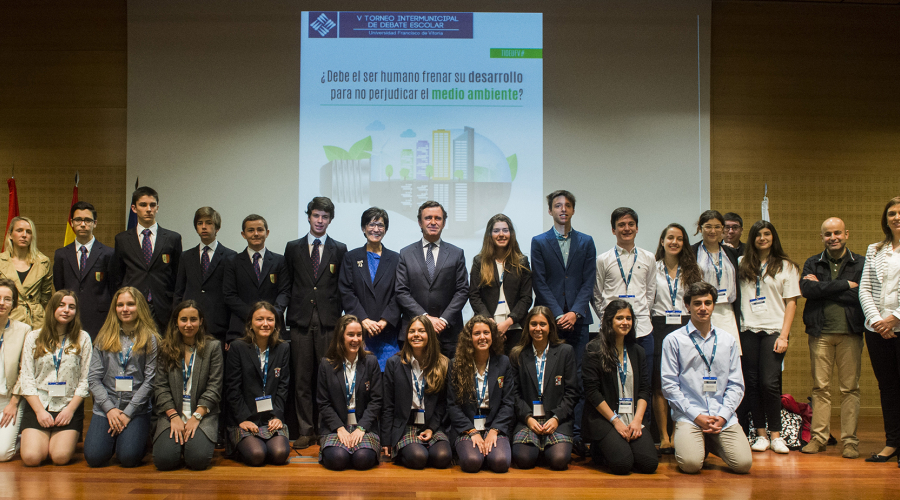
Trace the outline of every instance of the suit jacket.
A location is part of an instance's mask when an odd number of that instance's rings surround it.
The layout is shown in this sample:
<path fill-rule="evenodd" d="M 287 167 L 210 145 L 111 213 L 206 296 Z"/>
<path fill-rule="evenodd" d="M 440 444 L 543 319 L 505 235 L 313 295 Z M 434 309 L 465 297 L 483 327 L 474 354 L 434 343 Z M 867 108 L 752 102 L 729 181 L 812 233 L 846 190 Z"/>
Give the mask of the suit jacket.
<path fill-rule="evenodd" d="M 722 244 L 720 247 L 731 262 L 735 270 L 735 278 L 736 282 L 739 281 L 738 275 L 739 271 L 739 267 L 738 258 L 742 256 L 738 251 L 731 247 Z M 741 322 L 742 324 L 741 309 L 741 292 L 739 283 L 735 283 L 736 293 L 735 301 L 731 304 L 734 311 L 735 319 L 738 327 L 738 331 L 742 331 Z M 702 240 L 690 246 L 694 252 L 695 258 L 699 258 L 700 245 L 702 244 Z"/>
<path fill-rule="evenodd" d="M 230 313 L 224 299 L 223 284 L 225 272 L 225 262 L 230 256 L 236 255 L 234 251 L 219 243 L 211 257 L 207 274 L 203 278 L 200 261 L 200 245 L 190 249 L 184 252 L 179 262 L 175 287 L 173 305 L 178 305 L 182 300 L 192 299 L 197 301 L 203 310 L 208 331 L 219 340 L 224 340 L 230 321 Z"/>
<path fill-rule="evenodd" d="M 399 262 L 399 254 L 383 247 L 381 256 L 374 281 L 371 279 L 366 248 L 365 246 L 346 252 L 342 263 L 339 284 L 339 291 L 342 298 L 343 308 L 347 314 L 355 315 L 361 320 L 366 318 L 377 322 L 383 318 L 389 323 L 385 331 L 397 334 L 400 324 L 400 311 L 397 303 L 395 287 L 396 281 L 396 272 Z"/>
<path fill-rule="evenodd" d="M 826 251 L 810 257 L 804 264 L 799 283 L 802 295 L 807 299 L 803 312 L 803 318 L 807 334 L 817 336 L 821 334 L 825 321 L 825 307 L 830 300 L 843 307 L 850 330 L 848 333 L 862 334 L 865 330 L 865 319 L 859 299 L 859 287 L 850 288 L 849 282 L 860 284 L 865 263 L 865 258 L 848 250 L 848 257 L 839 270 L 836 280 L 831 280 L 831 268 Z M 819 281 L 806 280 L 802 277 L 811 274 L 815 275 Z"/>
<path fill-rule="evenodd" d="M 60 290 L 67 289 L 76 292 L 79 300 L 79 312 L 84 330 L 88 332 L 93 340 L 102 326 L 109 312 L 112 294 L 111 277 L 109 272 L 114 250 L 95 239 L 87 259 L 84 273 L 79 268 L 79 257 L 76 253 L 75 242 L 56 250 L 54 258 L 53 271 L 53 278 L 55 289 Z"/>
<path fill-rule="evenodd" d="M 399 339 L 405 341 L 410 318 L 423 314 L 444 318 L 448 323 L 448 328 L 440 334 L 444 339 L 443 343 L 455 344 L 457 337 L 463 326 L 462 310 L 468 299 L 468 277 L 463 250 L 442 240 L 435 265 L 434 278 L 429 281 L 421 239 L 401 249 L 396 281 L 397 300 L 402 312 L 401 329 Z"/>
<path fill-rule="evenodd" d="M 205 406 L 209 411 L 200 423 L 199 428 L 211 442 L 217 441 L 218 422 L 223 385 L 223 361 L 222 350 L 219 340 L 208 339 L 202 350 L 196 352 L 192 371 L 190 396 L 192 413 L 200 406 Z M 184 389 L 183 368 L 183 360 L 179 359 L 171 369 L 166 369 L 162 360 L 157 360 L 157 371 L 153 381 L 154 391 L 154 400 L 153 407 L 158 417 L 153 440 L 170 429 L 170 420 L 164 416 L 168 410 L 175 409 L 180 415 L 182 411 L 182 397 Z"/>
<path fill-rule="evenodd" d="M 182 252 L 182 241 L 179 233 L 158 226 L 151 262 L 148 266 L 144 260 L 138 231 L 143 229 L 139 224 L 137 228 L 121 232 L 115 238 L 115 249 L 110 269 L 112 276 L 112 289 L 117 290 L 123 286 L 134 286 L 147 297 L 152 306 L 153 315 L 161 333 L 163 332 L 168 322 L 172 309 L 177 270 Z"/>
<path fill-rule="evenodd" d="M 581 390 L 578 384 L 574 350 L 570 344 L 561 344 L 549 347 L 544 371 L 543 400 L 544 411 L 547 418 L 554 416 L 558 419 L 558 432 L 572 437 L 574 430 L 574 408 L 581 397 Z M 523 428 L 527 428 L 527 419 L 533 415 L 533 402 L 540 399 L 539 394 L 534 352 L 531 342 L 522 350 L 518 364 L 512 361 L 511 365 L 516 379 L 515 388 L 517 421 L 513 435 Z"/>
<path fill-rule="evenodd" d="M 532 275 L 527 257 L 523 257 L 523 264 L 527 269 L 523 271 L 508 263 L 504 264 L 504 279 L 502 284 L 507 304 L 510 310 L 510 316 L 516 324 L 520 324 L 527 314 L 532 302 Z M 474 313 L 493 318 L 499 302 L 500 290 L 496 275 L 493 284 L 481 287 L 481 254 L 474 257 L 470 275 L 469 300 Z"/>
<path fill-rule="evenodd" d="M 384 372 L 381 442 L 383 446 L 395 446 L 403 436 L 410 417 L 413 398 L 412 371 L 411 365 L 404 363 L 399 352 L 387 360 Z M 434 393 L 423 392 L 425 416 L 422 430 L 429 429 L 436 432 L 443 429 L 443 423 L 446 415 L 447 393 L 447 383 L 442 389 Z"/>
<path fill-rule="evenodd" d="M 9 318 L 20 321 L 38 331 L 43 325 L 44 319 L 44 309 L 53 292 L 53 280 L 50 262 L 46 256 L 41 255 L 38 261 L 33 263 L 32 267 L 26 277 L 24 282 L 20 281 L 19 276 L 11 259 L 9 249 L 0 253 L 0 277 L 8 278 L 16 283 L 18 294 L 18 306 L 10 312 Z"/>
<path fill-rule="evenodd" d="M 241 340 L 231 342 L 226 361 L 225 380 L 225 399 L 230 410 L 231 424 L 235 426 L 245 421 L 250 421 L 259 426 L 266 425 L 273 416 L 284 422 L 290 374 L 290 346 L 286 341 L 269 348 L 270 353 L 267 379 L 264 389 L 262 380 L 263 376 L 255 346 Z M 260 413 L 256 412 L 256 397 L 272 396 L 273 410 Z"/>
<path fill-rule="evenodd" d="M 317 402 L 319 410 L 319 436 L 326 436 L 337 431 L 337 429 L 346 425 L 348 413 L 346 401 L 346 389 L 343 365 L 335 367 L 323 357 L 319 367 L 317 382 Z M 382 401 L 381 369 L 376 356 L 370 354 L 357 361 L 355 397 L 355 411 L 357 418 L 357 424 L 368 432 L 373 432 L 380 436 L 379 420 L 381 415 Z"/>
<path fill-rule="evenodd" d="M 515 420 L 515 376 L 508 358 L 504 355 L 491 355 L 487 372 L 489 411 L 485 421 L 485 430 L 495 428 L 503 435 L 511 437 L 510 431 Z M 474 418 L 477 408 L 477 403 L 474 394 L 464 402 L 457 400 L 453 382 L 453 362 L 448 371 L 447 394 L 447 410 L 449 418 L 449 440 L 453 444 L 459 435 L 474 429 Z"/>
<path fill-rule="evenodd" d="M 26 324 L 16 320 L 11 319 L 9 328 L 2 332 L 3 334 L 4 355 L 2 361 L 6 379 L 6 388 L 8 396 L 20 393 L 21 389 L 19 378 L 20 364 L 25 338 L 32 328 Z"/>
<path fill-rule="evenodd" d="M 860 302 L 865 316 L 865 327 L 871 331 L 873 323 L 886 319 L 881 316 L 880 311 L 882 304 L 882 289 L 887 276 L 888 260 L 891 249 L 891 244 L 883 245 L 880 251 L 876 249 L 878 243 L 869 245 L 866 255 L 864 268 L 861 279 L 859 289 Z M 894 311 L 893 315 L 900 318 L 900 309 Z"/>
<path fill-rule="evenodd" d="M 284 256 L 291 285 L 287 319 L 288 325 L 309 328 L 313 309 L 317 310 L 320 324 L 327 330 L 334 327 L 342 313 L 342 305 L 338 287 L 341 264 L 347 251 L 346 245 L 328 237 L 320 248 L 321 252 L 317 276 L 313 276 L 312 260 L 309 251 L 307 236 L 287 243 Z"/>
<path fill-rule="evenodd" d="M 574 312 L 579 315 L 576 325 L 589 324 L 593 323 L 590 307 L 596 275 L 596 249 L 593 239 L 585 234 L 571 229 L 569 235 L 570 240 L 569 256 L 565 265 L 553 228 L 537 236 L 532 239 L 531 250 L 533 281 L 535 296 L 535 305 L 542 305 L 550 308 L 555 318 L 568 312 Z"/>
<path fill-rule="evenodd" d="M 283 257 L 267 249 L 262 261 L 261 280 L 257 281 L 251 258 L 246 249 L 226 259 L 222 284 L 224 300 L 230 312 L 231 317 L 225 340 L 229 342 L 243 336 L 245 322 L 249 314 L 251 305 L 258 301 L 267 301 L 276 308 L 278 324 L 283 328 L 283 315 L 289 299 L 290 281 Z"/>
<path fill-rule="evenodd" d="M 617 371 L 604 372 L 600 363 L 599 348 L 595 345 L 602 340 L 598 338 L 589 343 L 584 358 L 582 371 L 585 402 L 582 420 L 582 429 L 583 437 L 586 442 L 599 440 L 606 436 L 610 431 L 615 431 L 612 423 L 601 415 L 596 408 L 604 401 L 616 413 L 619 406 Z M 645 350 L 637 344 L 626 344 L 626 351 L 634 371 L 634 380 L 636 385 L 633 389 L 633 400 L 635 412 L 639 398 L 645 400 L 649 407 L 651 391 L 650 378 L 651 373 L 646 361 Z"/>

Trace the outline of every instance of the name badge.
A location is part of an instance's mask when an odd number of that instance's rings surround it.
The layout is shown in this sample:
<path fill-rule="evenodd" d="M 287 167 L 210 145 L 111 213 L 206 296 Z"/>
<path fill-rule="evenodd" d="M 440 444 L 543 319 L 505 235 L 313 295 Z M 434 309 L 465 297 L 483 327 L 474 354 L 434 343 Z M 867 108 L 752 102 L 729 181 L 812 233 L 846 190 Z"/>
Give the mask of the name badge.
<path fill-rule="evenodd" d="M 256 398 L 256 404 L 257 412 L 260 413 L 273 410 L 273 405 L 271 396 L 260 397 Z"/>
<path fill-rule="evenodd" d="M 759 297 L 754 299 L 750 299 L 751 311 L 755 313 L 767 312 L 766 297 Z"/>
<path fill-rule="evenodd" d="M 357 425 L 357 418 L 356 414 L 355 409 L 348 409 L 347 425 L 349 426 L 353 426 Z"/>
<path fill-rule="evenodd" d="M 623 295 L 618 295 L 618 298 L 626 301 L 632 304 L 635 300 L 635 295 L 631 294 L 621 294 Z"/>
<path fill-rule="evenodd" d="M 418 424 L 423 425 L 425 424 L 425 410 L 423 409 L 418 409 L 417 411 L 416 409 L 414 424 Z"/>
<path fill-rule="evenodd" d="M 680 310 L 665 310 L 666 320 L 666 324 L 676 324 L 680 325 L 681 321 L 682 311 Z"/>
<path fill-rule="evenodd" d="M 133 392 L 133 382 L 134 380 L 132 376 L 116 376 L 115 379 L 116 380 L 115 387 L 116 392 Z"/>
<path fill-rule="evenodd" d="M 478 431 L 484 431 L 485 427 L 486 417 L 482 415 L 476 415 L 474 418 L 474 428 Z"/>
<path fill-rule="evenodd" d="M 185 394 L 184 396 L 183 394 L 182 413 L 186 416 L 188 416 L 192 414 L 191 407 L 191 400 L 190 395 Z"/>
<path fill-rule="evenodd" d="M 48 392 L 50 397 L 66 397 L 66 382 L 50 382 L 49 385 Z"/>
<path fill-rule="evenodd" d="M 543 405 L 541 401 L 533 401 L 533 417 L 544 417 L 545 415 Z"/>
<path fill-rule="evenodd" d="M 618 413 L 623 414 L 633 414 L 634 410 L 633 405 L 633 398 L 620 398 L 619 400 Z"/>
<path fill-rule="evenodd" d="M 717 377 L 703 377 L 703 392 L 707 392 L 714 393 L 717 391 Z"/>
<path fill-rule="evenodd" d="M 722 302 L 726 302 L 727 300 L 727 289 L 719 289 L 718 292 L 717 302 L 721 301 Z"/>

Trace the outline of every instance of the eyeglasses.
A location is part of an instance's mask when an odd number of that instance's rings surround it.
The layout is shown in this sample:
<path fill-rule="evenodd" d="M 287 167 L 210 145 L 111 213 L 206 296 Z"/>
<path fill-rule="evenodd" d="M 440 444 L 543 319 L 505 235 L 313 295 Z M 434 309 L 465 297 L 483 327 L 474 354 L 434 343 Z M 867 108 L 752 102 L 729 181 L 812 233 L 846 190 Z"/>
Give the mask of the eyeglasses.
<path fill-rule="evenodd" d="M 91 218 L 75 218 L 71 220 L 77 225 L 85 224 L 87 225 L 91 224 L 95 222 L 95 220 Z"/>
<path fill-rule="evenodd" d="M 384 230 L 386 226 L 382 223 L 368 223 L 366 227 L 369 229 L 374 230 Z"/>
<path fill-rule="evenodd" d="M 700 227 L 704 230 L 711 231 L 719 231 L 723 229 L 723 225 L 704 225 Z"/>
<path fill-rule="evenodd" d="M 727 232 L 741 231 L 742 227 L 737 225 L 726 225 L 724 229 Z"/>

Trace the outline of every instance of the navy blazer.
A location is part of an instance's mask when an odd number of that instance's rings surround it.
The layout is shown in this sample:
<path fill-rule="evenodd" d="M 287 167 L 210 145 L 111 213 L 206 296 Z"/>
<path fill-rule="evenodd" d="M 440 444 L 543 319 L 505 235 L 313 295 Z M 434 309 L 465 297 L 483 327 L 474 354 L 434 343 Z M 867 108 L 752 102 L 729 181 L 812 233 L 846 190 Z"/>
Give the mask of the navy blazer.
<path fill-rule="evenodd" d="M 507 356 L 503 355 L 491 355 L 488 368 L 488 389 L 489 411 L 485 421 L 485 430 L 495 428 L 502 434 L 512 438 L 510 432 L 515 421 L 515 376 Z M 466 402 L 458 402 L 453 383 L 453 361 L 448 371 L 447 396 L 447 410 L 450 422 L 449 431 L 449 440 L 453 444 L 459 435 L 474 429 L 474 418 L 476 414 L 477 404 L 474 393 Z"/>
<path fill-rule="evenodd" d="M 289 299 L 290 282 L 283 257 L 267 249 L 262 261 L 261 279 L 257 281 L 251 258 L 245 249 L 226 259 L 223 280 L 223 292 L 225 302 L 231 314 L 231 319 L 226 335 L 226 343 L 244 335 L 244 326 L 252 304 L 258 301 L 266 301 L 272 304 L 277 311 L 276 319 L 283 332 L 283 315 Z"/>
<path fill-rule="evenodd" d="M 264 391 L 262 379 L 262 371 L 255 345 L 241 340 L 231 343 L 226 359 L 225 380 L 225 399 L 230 409 L 230 423 L 235 426 L 245 421 L 250 421 L 259 426 L 266 425 L 273 416 L 284 422 L 286 401 L 289 389 L 290 367 L 290 345 L 286 342 L 270 347 L 270 353 L 267 378 Z M 261 413 L 256 412 L 256 397 L 272 396 L 273 411 Z"/>
<path fill-rule="evenodd" d="M 88 332 L 93 340 L 102 326 L 109 312 L 112 293 L 111 278 L 109 274 L 110 264 L 114 254 L 114 250 L 95 239 L 86 262 L 86 272 L 82 273 L 78 266 L 79 257 L 76 253 L 74 242 L 62 248 L 56 250 L 54 257 L 53 272 L 54 287 L 57 291 L 65 289 L 74 291 L 78 297 L 81 321 L 83 329 Z"/>
<path fill-rule="evenodd" d="M 601 415 L 597 408 L 604 401 L 616 413 L 619 406 L 617 371 L 603 372 L 600 360 L 598 343 L 602 340 L 598 337 L 588 344 L 583 363 L 582 373 L 585 402 L 582 420 L 582 431 L 585 442 L 600 440 L 615 429 L 612 423 Z M 642 399 L 647 402 L 649 411 L 651 391 L 650 379 L 651 373 L 646 363 L 645 349 L 636 344 L 626 344 L 625 348 L 634 371 L 633 404 L 636 412 L 638 400 Z"/>
<path fill-rule="evenodd" d="M 364 246 L 345 253 L 341 267 L 339 289 L 343 307 L 347 314 L 356 315 L 360 320 L 369 319 L 377 322 L 383 318 L 388 322 L 388 326 L 383 333 L 399 333 L 400 313 L 395 291 L 396 273 L 400 258 L 398 253 L 382 247 L 382 254 L 379 262 L 374 281 L 371 279 L 366 248 Z"/>
<path fill-rule="evenodd" d="M 192 248 L 183 253 L 179 263 L 173 302 L 173 306 L 178 304 L 182 301 L 190 299 L 197 301 L 203 310 L 208 331 L 219 340 L 224 340 L 230 321 L 230 314 L 225 302 L 223 288 L 225 262 L 229 257 L 236 255 L 234 251 L 219 243 L 211 257 L 207 275 L 203 278 L 200 261 L 200 245 Z"/>
<path fill-rule="evenodd" d="M 508 263 L 504 264 L 504 279 L 502 284 L 507 304 L 510 310 L 510 316 L 516 324 L 525 327 L 521 322 L 527 314 L 532 302 L 532 275 L 527 256 L 523 256 L 524 271 Z M 469 301 L 474 313 L 493 318 L 499 302 L 500 290 L 495 271 L 495 279 L 491 285 L 481 287 L 481 254 L 474 257 L 470 275 Z"/>
<path fill-rule="evenodd" d="M 544 411 L 547 418 L 554 416 L 558 419 L 557 432 L 573 437 L 574 427 L 574 407 L 581 397 L 581 390 L 578 384 L 574 350 L 571 345 L 565 343 L 549 347 L 544 371 L 543 398 Z M 518 363 L 512 361 L 511 365 L 516 379 L 515 389 L 517 422 L 513 435 L 523 428 L 527 428 L 527 419 L 533 415 L 533 402 L 539 400 L 537 373 L 534 351 L 530 342 L 523 349 Z"/>
<path fill-rule="evenodd" d="M 328 236 L 321 248 L 320 261 L 317 275 L 313 277 L 313 271 L 307 236 L 290 242 L 286 246 L 284 256 L 289 279 L 291 284 L 287 314 L 287 323 L 292 326 L 309 327 L 313 309 L 317 310 L 320 324 L 328 330 L 334 327 L 341 315 L 342 305 L 338 287 L 338 282 L 344 255 L 347 251 L 346 245 Z"/>
<path fill-rule="evenodd" d="M 346 425 L 348 413 L 343 365 L 333 366 L 327 359 L 322 358 L 319 368 L 317 382 L 317 402 L 319 409 L 319 435 L 323 437 L 335 432 Z M 362 427 L 367 432 L 373 432 L 380 436 L 379 420 L 382 406 L 381 370 L 376 356 L 370 354 L 357 361 L 355 399 L 355 410 L 357 417 L 357 425 Z"/>
<path fill-rule="evenodd" d="M 535 295 L 535 304 L 549 307 L 555 319 L 568 312 L 574 312 L 579 315 L 576 325 L 588 325 L 593 323 L 590 307 L 596 275 L 596 250 L 593 238 L 572 229 L 569 234 L 570 241 L 569 256 L 565 265 L 553 228 L 548 231 L 532 238 L 531 250 L 533 283 Z"/>
<path fill-rule="evenodd" d="M 112 290 L 117 290 L 123 286 L 132 286 L 142 292 L 152 305 L 152 312 L 160 332 L 164 332 L 172 310 L 177 270 L 182 252 L 182 241 L 179 233 L 158 226 L 151 262 L 147 265 L 143 256 L 139 232 L 144 229 L 138 224 L 137 229 L 133 228 L 119 233 L 115 238 L 115 248 L 110 270 L 112 277 Z"/>
<path fill-rule="evenodd" d="M 403 436 L 410 418 L 413 398 L 412 371 L 411 365 L 403 362 L 402 356 L 398 353 L 387 360 L 384 371 L 382 427 L 381 432 L 381 445 L 390 447 L 396 445 Z M 429 429 L 435 432 L 443 430 L 443 424 L 446 414 L 447 396 L 446 398 L 447 385 L 445 381 L 444 387 L 439 391 L 432 393 L 425 391 L 423 395 L 425 415 L 422 430 Z"/>
<path fill-rule="evenodd" d="M 735 300 L 732 305 L 738 330 L 740 333 L 742 320 L 741 309 L 741 288 L 739 282 L 739 266 L 738 259 L 741 255 L 737 250 L 722 243 L 720 247 L 731 262 L 735 272 L 735 282 L 736 295 Z M 695 256 L 699 261 L 699 251 L 702 240 L 690 246 Z"/>

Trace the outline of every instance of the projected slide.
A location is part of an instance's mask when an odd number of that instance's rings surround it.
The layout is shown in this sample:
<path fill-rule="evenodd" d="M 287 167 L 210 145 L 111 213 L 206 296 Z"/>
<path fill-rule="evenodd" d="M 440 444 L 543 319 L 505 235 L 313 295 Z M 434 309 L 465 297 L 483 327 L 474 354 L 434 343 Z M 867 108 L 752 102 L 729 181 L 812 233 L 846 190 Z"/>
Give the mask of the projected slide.
<path fill-rule="evenodd" d="M 396 251 L 420 235 L 415 221 L 418 205 L 427 200 L 438 200 L 449 212 L 444 238 L 465 248 L 469 261 L 480 248 L 485 224 L 492 215 L 502 212 L 513 218 L 523 250 L 528 251 L 530 237 L 542 231 L 542 215 L 546 210 L 542 190 L 542 18 L 540 14 L 432 12 L 304 12 L 301 47 L 299 190 L 301 213 L 309 199 L 321 193 L 336 203 L 336 221 L 329 232 L 352 248 L 364 242 L 357 222 L 362 211 L 372 205 L 388 209 L 392 219 L 386 243 Z M 309 230 L 305 215 L 300 213 L 299 235 Z"/>

